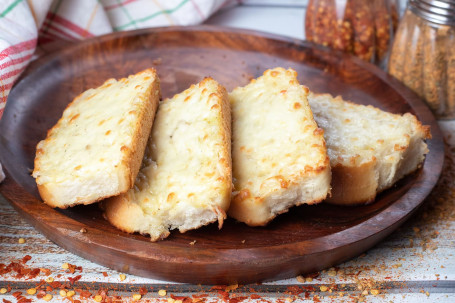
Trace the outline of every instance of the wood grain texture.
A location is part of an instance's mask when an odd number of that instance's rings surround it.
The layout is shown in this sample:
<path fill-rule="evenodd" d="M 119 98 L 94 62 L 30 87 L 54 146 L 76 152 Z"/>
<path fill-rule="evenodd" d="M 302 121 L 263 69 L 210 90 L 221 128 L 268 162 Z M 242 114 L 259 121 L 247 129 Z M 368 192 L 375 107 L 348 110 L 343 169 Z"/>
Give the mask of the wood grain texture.
<path fill-rule="evenodd" d="M 213 284 L 246 283 L 290 277 L 326 268 L 358 255 L 375 244 L 393 231 L 415 211 L 436 183 L 441 172 L 444 156 L 442 136 L 433 116 L 421 100 L 397 81 L 377 68 L 353 57 L 334 52 L 308 43 L 254 32 L 212 27 L 188 27 L 151 29 L 117 33 L 82 42 L 34 62 L 11 92 L 0 126 L 0 159 L 6 168 L 7 178 L 0 186 L 0 191 L 27 220 L 50 239 L 66 249 L 88 259 L 114 269 L 139 275 L 182 282 Z M 46 131 L 57 121 L 66 105 L 82 91 L 99 85 L 108 78 L 126 76 L 148 67 L 156 67 L 162 83 L 163 97 L 170 97 L 207 76 L 211 76 L 230 90 L 262 74 L 263 70 L 277 66 L 294 68 L 298 73 L 300 82 L 316 92 L 328 92 L 354 102 L 373 105 L 395 113 L 413 112 L 425 124 L 431 126 L 433 139 L 428 142 L 430 152 L 422 169 L 399 182 L 395 187 L 379 195 L 375 203 L 365 206 L 346 208 L 324 204 L 294 208 L 287 214 L 280 216 L 266 227 L 252 228 L 228 219 L 221 232 L 213 225 L 183 234 L 175 232 L 166 240 L 151 244 L 145 236 L 124 234 L 109 225 L 96 205 L 75 207 L 67 210 L 53 210 L 40 201 L 33 178 L 30 176 L 37 142 L 45 137 Z M 86 228 L 88 233 L 80 233 L 80 228 Z M 190 245 L 195 239 L 197 244 Z"/>

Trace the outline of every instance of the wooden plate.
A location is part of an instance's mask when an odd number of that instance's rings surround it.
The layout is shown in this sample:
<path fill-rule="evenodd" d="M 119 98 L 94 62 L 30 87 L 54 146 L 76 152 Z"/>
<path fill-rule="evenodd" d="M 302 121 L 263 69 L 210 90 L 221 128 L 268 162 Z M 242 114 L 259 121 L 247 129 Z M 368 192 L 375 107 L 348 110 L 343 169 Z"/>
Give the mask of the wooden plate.
<path fill-rule="evenodd" d="M 304 42 L 255 32 L 204 26 L 200 27 L 151 29 L 117 33 L 79 43 L 33 62 L 25 74 L 12 90 L 0 126 L 0 158 L 6 170 L 7 178 L 0 186 L 0 191 L 25 218 L 52 241 L 78 255 L 111 268 L 136 275 L 183 282 L 211 284 L 247 283 L 292 277 L 332 266 L 360 254 L 388 235 L 409 217 L 424 200 L 436 183 L 441 172 L 444 157 L 442 135 L 433 116 L 421 100 L 397 81 L 376 67 L 355 58 Z M 357 207 L 338 207 L 324 204 L 294 208 L 288 213 L 280 216 L 266 227 L 252 228 L 228 219 L 220 232 L 214 224 L 182 235 L 175 231 L 165 240 L 153 244 L 144 236 L 126 234 L 114 228 L 105 220 L 96 205 L 60 210 L 53 209 L 42 203 L 38 195 L 34 179 L 30 176 L 37 142 L 45 137 L 47 130 L 56 123 L 66 105 L 78 94 L 89 88 L 98 86 L 110 77 L 122 77 L 152 66 L 157 67 L 162 83 L 163 97 L 171 96 L 207 76 L 212 76 L 230 90 L 262 74 L 265 69 L 279 66 L 297 69 L 300 81 L 316 92 L 328 92 L 359 103 L 370 104 L 395 113 L 413 112 L 425 125 L 431 125 L 433 139 L 428 142 L 430 152 L 422 169 L 399 182 L 395 187 L 381 194 L 372 205 Z M 81 228 L 85 228 L 88 233 L 80 233 Z"/>

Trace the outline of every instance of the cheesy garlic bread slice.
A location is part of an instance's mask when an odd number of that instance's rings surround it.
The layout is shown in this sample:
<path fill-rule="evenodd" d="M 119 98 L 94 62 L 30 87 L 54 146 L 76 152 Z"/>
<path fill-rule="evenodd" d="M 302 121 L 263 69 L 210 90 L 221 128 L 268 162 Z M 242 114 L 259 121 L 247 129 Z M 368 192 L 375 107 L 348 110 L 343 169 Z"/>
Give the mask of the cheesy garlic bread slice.
<path fill-rule="evenodd" d="M 323 133 L 314 120 L 307 99 L 308 89 L 298 83 L 296 72 L 291 69 L 275 68 L 264 72 L 263 76 L 253 80 L 248 85 L 234 89 L 229 96 L 232 108 L 233 124 L 233 177 L 235 190 L 229 211 L 229 215 L 240 221 L 252 226 L 265 225 L 277 215 L 287 211 L 291 206 L 317 203 L 325 199 L 330 190 L 331 173 Z"/>
<path fill-rule="evenodd" d="M 142 159 L 160 97 L 160 84 L 155 69 L 148 69 L 120 80 L 110 79 L 98 88 L 90 89 L 77 96 L 65 109 L 62 116 L 55 126 L 48 131 L 46 138 L 38 143 L 34 165 L 33 176 L 36 180 L 39 192 L 44 202 L 53 207 L 64 208 L 79 204 L 90 204 L 111 196 L 125 192 L 133 187 Z"/>
<path fill-rule="evenodd" d="M 150 235 L 152 242 L 169 236 L 170 230 L 177 229 L 183 232 L 217 221 L 220 228 L 226 216 L 226 212 L 229 206 L 232 186 L 231 155 L 230 109 L 226 90 L 213 79 L 205 78 L 204 80 L 170 99 L 164 100 L 159 107 L 140 172 L 136 180 L 135 187 L 124 194 L 108 199 L 104 204 L 106 218 L 115 226 L 127 232 L 137 232 Z"/>

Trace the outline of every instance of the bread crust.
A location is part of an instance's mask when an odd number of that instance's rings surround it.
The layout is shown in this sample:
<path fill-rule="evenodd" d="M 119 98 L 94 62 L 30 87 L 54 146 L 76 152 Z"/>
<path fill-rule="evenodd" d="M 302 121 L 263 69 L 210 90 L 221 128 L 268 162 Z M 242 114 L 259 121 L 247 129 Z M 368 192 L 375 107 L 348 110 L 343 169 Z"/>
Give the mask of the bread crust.
<path fill-rule="evenodd" d="M 40 195 L 45 203 L 52 207 L 65 208 L 80 204 L 91 204 L 112 196 L 125 192 L 134 185 L 134 181 L 140 167 L 146 144 L 151 128 L 160 97 L 160 83 L 155 69 L 147 69 L 134 75 L 119 80 L 109 79 L 102 85 L 94 90 L 89 90 L 79 95 L 67 106 L 63 115 L 56 124 L 48 132 L 46 139 L 38 143 L 34 166 L 33 175 L 36 179 L 37 185 Z M 58 182 L 44 180 L 50 176 L 44 175 L 42 168 L 43 159 L 51 157 L 47 149 L 55 141 L 54 136 L 60 130 L 63 125 L 71 123 L 73 119 L 66 117 L 64 113 L 78 102 L 85 102 L 93 96 L 89 95 L 91 91 L 96 94 L 115 83 L 126 82 L 133 78 L 142 76 L 153 80 L 143 95 L 139 94 L 134 98 L 141 105 L 135 109 L 136 120 L 131 128 L 132 136 L 129 144 L 121 147 L 121 158 L 116 166 L 111 168 L 110 172 L 99 171 L 94 177 L 72 179 L 70 174 Z M 73 118 L 77 120 L 78 114 Z M 96 127 L 95 124 L 89 127 Z"/>
<path fill-rule="evenodd" d="M 252 197 L 248 189 L 244 189 L 234 195 L 233 200 L 228 212 L 231 217 L 250 226 L 265 226 L 277 216 L 284 213 L 288 212 L 291 207 L 306 204 L 310 205 L 320 203 L 327 197 L 331 179 L 331 171 L 328 156 L 324 165 L 321 166 L 312 173 L 307 173 L 305 177 L 301 177 L 282 189 L 274 191 L 263 197 Z"/>
<path fill-rule="evenodd" d="M 344 205 L 350 205 L 367 203 L 373 201 L 376 195 L 376 190 L 378 186 L 377 180 L 375 176 L 377 171 L 375 169 L 376 161 L 371 160 L 358 166 L 346 166 L 338 164 L 339 165 L 332 166 L 332 180 L 331 184 L 332 188 L 332 192 L 331 196 L 327 198 L 326 202 L 333 204 Z"/>
<path fill-rule="evenodd" d="M 190 224 L 181 218 L 183 222 L 172 222 L 167 213 L 153 215 L 149 212 L 145 212 L 134 189 L 118 196 L 109 198 L 103 202 L 104 216 L 111 224 L 124 231 L 130 233 L 138 232 L 142 234 L 150 236 L 151 241 L 157 241 L 168 237 L 170 233 L 170 229 L 178 228 L 181 233 L 218 221 L 218 228 L 221 228 L 226 217 L 226 212 L 229 207 L 232 188 L 231 135 L 231 113 L 228 99 L 226 89 L 211 78 L 206 78 L 199 83 L 193 85 L 186 91 L 176 95 L 171 99 L 164 100 L 162 104 L 165 104 L 188 91 L 196 89 L 198 87 L 204 89 L 214 89 L 209 98 L 217 98 L 218 100 L 214 109 L 219 111 L 220 123 L 217 123 L 217 131 L 221 135 L 218 138 L 221 149 L 218 155 L 218 167 L 221 171 L 222 179 L 219 184 L 217 196 L 218 202 L 214 205 L 202 208 L 191 214 L 192 218 Z M 157 144 L 153 141 L 154 130 L 149 137 L 149 146 Z M 155 223 L 154 220 L 159 217 L 165 222 Z M 160 109 L 158 109 L 158 116 L 162 118 L 165 112 L 160 113 Z M 146 175 L 148 170 L 145 166 L 142 172 Z M 144 163 L 148 161 L 147 156 L 143 158 Z M 187 178 L 193 178 L 189 174 Z M 151 191 L 152 187 L 147 190 Z M 140 182 L 139 178 L 136 182 Z"/>
<path fill-rule="evenodd" d="M 104 216 L 112 225 L 121 230 L 128 233 L 133 233 L 139 231 L 139 233 L 142 226 L 148 226 L 147 218 L 143 210 L 138 204 L 134 202 L 134 197 L 127 192 L 118 196 L 112 197 L 102 202 L 102 207 L 104 210 Z M 167 230 L 157 230 L 157 233 L 150 233 L 140 232 L 144 235 L 149 235 L 152 241 L 157 241 L 166 238 L 171 233 Z"/>

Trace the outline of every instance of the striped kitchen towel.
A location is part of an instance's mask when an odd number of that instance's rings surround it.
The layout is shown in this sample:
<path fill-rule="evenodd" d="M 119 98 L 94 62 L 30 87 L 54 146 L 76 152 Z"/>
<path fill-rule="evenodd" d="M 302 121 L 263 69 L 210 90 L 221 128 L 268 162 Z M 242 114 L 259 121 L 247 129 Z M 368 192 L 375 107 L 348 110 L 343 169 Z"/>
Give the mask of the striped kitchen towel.
<path fill-rule="evenodd" d="M 223 6 L 232 5 L 240 2 L 240 0 L 0 0 L 0 119 L 1 119 L 7 100 L 8 95 L 15 81 L 31 60 L 42 54 L 56 49 L 66 44 L 83 39 L 116 31 L 130 30 L 149 27 L 181 25 L 193 25 L 201 23 Z"/>
<path fill-rule="evenodd" d="M 239 1 L 229 0 L 0 0 L 0 120 L 6 103 L 8 94 L 16 79 L 25 68 L 32 58 L 53 50 L 71 42 L 116 31 L 128 30 L 149 27 L 180 25 L 192 25 L 201 23 L 221 7 Z"/>

